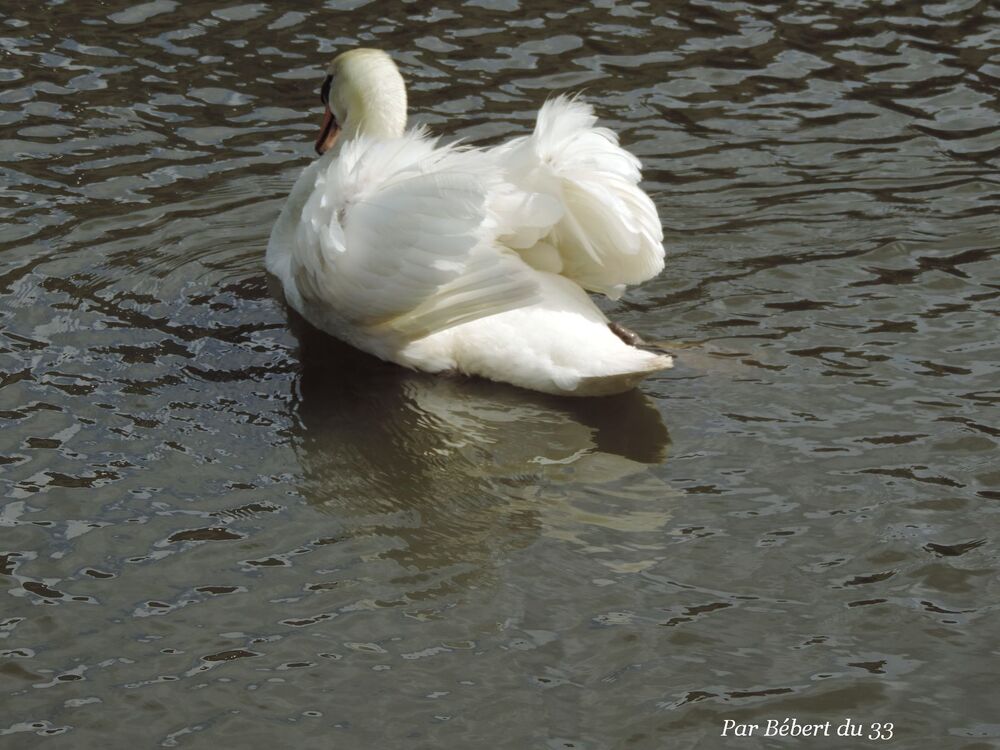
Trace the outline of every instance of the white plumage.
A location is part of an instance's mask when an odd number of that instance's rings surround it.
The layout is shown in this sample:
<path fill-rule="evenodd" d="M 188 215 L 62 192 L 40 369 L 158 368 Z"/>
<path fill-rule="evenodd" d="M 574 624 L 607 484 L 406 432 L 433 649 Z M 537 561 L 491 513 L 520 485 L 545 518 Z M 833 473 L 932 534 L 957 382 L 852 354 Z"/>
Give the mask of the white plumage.
<path fill-rule="evenodd" d="M 671 366 L 671 357 L 634 348 L 617 336 L 583 289 L 618 298 L 626 286 L 654 277 L 663 268 L 662 232 L 654 204 L 639 188 L 639 160 L 619 147 L 612 131 L 597 127 L 590 106 L 561 96 L 542 106 L 534 133 L 489 150 L 440 145 L 421 129 L 404 132 L 406 101 L 401 77 L 388 55 L 375 50 L 359 49 L 340 55 L 327 70 L 333 78 L 322 141 L 339 124 L 344 139 L 302 172 L 271 234 L 266 265 L 283 283 L 288 302 L 315 326 L 375 356 L 428 372 L 452 370 L 551 393 L 592 396 L 626 390 L 650 373 Z"/>

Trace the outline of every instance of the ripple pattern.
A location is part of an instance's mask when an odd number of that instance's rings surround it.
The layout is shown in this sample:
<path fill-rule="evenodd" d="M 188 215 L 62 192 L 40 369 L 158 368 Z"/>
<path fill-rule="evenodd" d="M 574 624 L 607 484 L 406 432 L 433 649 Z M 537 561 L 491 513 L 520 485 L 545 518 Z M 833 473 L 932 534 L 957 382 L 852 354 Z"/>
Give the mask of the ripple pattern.
<path fill-rule="evenodd" d="M 997 537 L 1000 268 L 1000 11 L 987 0 L 759 3 L 713 0 L 568 3 L 479 0 L 429 5 L 342 0 L 306 8 L 263 2 L 52 3 L 0 9 L 0 515 L 0 661 L 3 741 L 25 748 L 50 735 L 72 747 L 104 746 L 111 735 L 124 747 L 346 747 L 647 748 L 713 746 L 725 719 L 893 722 L 899 746 L 980 748 L 996 742 Z M 675 350 L 679 365 L 637 393 L 579 404 L 482 383 L 424 377 L 378 363 L 320 335 L 285 311 L 262 267 L 265 241 L 291 182 L 310 157 L 322 63 L 352 45 L 381 46 L 395 55 L 410 85 L 412 118 L 449 138 L 489 144 L 528 131 L 537 107 L 554 92 L 580 91 L 638 156 L 667 233 L 668 271 L 607 308 L 616 319 Z"/>

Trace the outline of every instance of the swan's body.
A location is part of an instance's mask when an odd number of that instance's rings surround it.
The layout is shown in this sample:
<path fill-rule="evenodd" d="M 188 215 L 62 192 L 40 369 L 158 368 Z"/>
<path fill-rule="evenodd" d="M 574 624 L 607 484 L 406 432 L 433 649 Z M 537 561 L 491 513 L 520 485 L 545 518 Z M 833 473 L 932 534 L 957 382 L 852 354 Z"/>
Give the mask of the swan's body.
<path fill-rule="evenodd" d="M 626 391 L 650 373 L 672 366 L 670 357 L 634 348 L 617 336 L 584 289 L 619 297 L 626 285 L 649 279 L 663 268 L 662 231 L 654 205 L 639 188 L 639 160 L 620 148 L 611 132 L 597 127 L 590 106 L 560 97 L 542 107 L 534 133 L 489 150 L 441 146 L 420 130 L 404 132 L 406 104 L 404 83 L 390 58 L 377 50 L 358 49 L 338 56 L 329 70 L 333 82 L 318 151 L 341 130 L 341 143 L 305 168 L 273 229 L 267 252 L 267 268 L 281 280 L 289 304 L 320 329 L 382 359 L 427 372 L 458 371 L 545 392 L 572 395 L 597 395 Z"/>

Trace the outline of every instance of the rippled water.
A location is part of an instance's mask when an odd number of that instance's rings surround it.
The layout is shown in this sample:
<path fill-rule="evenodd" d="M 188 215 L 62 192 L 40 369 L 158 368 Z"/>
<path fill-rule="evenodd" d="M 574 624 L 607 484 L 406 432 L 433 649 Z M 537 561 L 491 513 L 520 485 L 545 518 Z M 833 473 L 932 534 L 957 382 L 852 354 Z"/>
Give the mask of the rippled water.
<path fill-rule="evenodd" d="M 563 4 L 491 0 L 446 6 L 345 2 L 318 9 L 161 0 L 141 5 L 6 3 L 2 9 L 0 332 L 1 571 L 7 595 L 0 611 L 0 745 L 81 747 L 626 748 L 787 746 L 789 740 L 718 740 L 724 721 L 894 722 L 893 747 L 995 747 L 1000 734 L 996 703 L 998 436 L 998 271 L 1000 13 L 987 2 L 703 2 Z M 607 308 L 617 320 L 676 349 L 679 366 L 621 398 L 566 402 L 483 382 L 419 376 L 353 352 L 291 318 L 263 272 L 263 248 L 286 191 L 311 156 L 322 64 L 357 43 L 392 50 L 410 84 L 413 119 L 446 135 L 490 143 L 528 130 L 535 110 L 552 91 L 581 91 L 642 161 L 669 240 L 668 271 Z"/>

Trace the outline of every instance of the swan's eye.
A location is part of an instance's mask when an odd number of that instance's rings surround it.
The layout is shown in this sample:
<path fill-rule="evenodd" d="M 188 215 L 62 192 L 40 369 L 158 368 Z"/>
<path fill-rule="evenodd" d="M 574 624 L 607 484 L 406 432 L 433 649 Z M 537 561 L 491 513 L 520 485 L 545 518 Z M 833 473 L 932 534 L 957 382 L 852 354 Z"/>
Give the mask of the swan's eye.
<path fill-rule="evenodd" d="M 333 78 L 333 75 L 328 75 L 324 81 L 320 93 L 321 101 L 324 105 L 328 105 L 329 101 L 329 96 Z"/>

